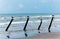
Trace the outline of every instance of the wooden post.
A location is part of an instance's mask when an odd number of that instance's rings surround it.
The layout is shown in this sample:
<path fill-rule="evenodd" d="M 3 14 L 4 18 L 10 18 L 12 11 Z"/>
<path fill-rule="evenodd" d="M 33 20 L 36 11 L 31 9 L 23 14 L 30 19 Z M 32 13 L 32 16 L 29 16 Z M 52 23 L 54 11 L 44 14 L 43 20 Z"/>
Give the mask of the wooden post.
<path fill-rule="evenodd" d="M 54 15 L 52 15 L 52 18 L 48 28 L 48 32 L 52 32 L 50 30 L 54 17 Z"/>
<path fill-rule="evenodd" d="M 9 28 L 13 20 L 14 20 L 12 16 L 12 18 L 10 22 L 5 31 L 8 31 Z"/>
<path fill-rule="evenodd" d="M 27 19 L 25 25 L 23 29 L 25 33 L 26 38 L 27 37 L 26 28 L 29 20 L 29 16 L 27 16 Z"/>
<path fill-rule="evenodd" d="M 41 33 L 39 31 L 42 24 L 42 19 L 40 19 L 41 21 L 39 26 L 38 27 L 38 33 Z"/>

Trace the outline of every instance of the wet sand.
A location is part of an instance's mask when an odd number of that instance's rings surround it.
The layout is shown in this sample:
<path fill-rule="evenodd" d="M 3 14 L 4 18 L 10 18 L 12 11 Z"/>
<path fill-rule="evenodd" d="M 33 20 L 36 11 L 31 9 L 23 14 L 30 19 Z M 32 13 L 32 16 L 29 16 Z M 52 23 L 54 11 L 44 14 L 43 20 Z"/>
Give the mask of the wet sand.
<path fill-rule="evenodd" d="M 19 38 L 20 39 L 60 39 L 60 33 L 39 33 L 41 34 L 37 34 L 31 37 Z"/>

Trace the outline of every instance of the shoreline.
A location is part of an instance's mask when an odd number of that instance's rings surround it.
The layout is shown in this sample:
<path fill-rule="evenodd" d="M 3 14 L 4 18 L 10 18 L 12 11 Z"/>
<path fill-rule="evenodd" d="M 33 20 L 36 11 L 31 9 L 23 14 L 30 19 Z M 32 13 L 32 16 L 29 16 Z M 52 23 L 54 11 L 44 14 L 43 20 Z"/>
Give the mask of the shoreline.
<path fill-rule="evenodd" d="M 19 39 L 60 39 L 60 32 L 53 32 L 51 33 L 43 33 L 37 34 L 31 37 L 30 37 L 18 38 Z"/>

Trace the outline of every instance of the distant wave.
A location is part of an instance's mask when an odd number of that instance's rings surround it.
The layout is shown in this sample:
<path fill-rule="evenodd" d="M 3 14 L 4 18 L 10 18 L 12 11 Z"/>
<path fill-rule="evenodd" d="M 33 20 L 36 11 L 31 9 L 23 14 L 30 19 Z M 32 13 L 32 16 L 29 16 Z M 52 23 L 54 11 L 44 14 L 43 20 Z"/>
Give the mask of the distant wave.
<path fill-rule="evenodd" d="M 34 18 L 45 17 L 51 17 L 51 15 L 46 15 L 48 16 L 44 15 L 46 16 L 29 16 L 30 18 Z M 5 16 L 4 18 L 4 16 L 0 16 L 0 20 L 11 19 L 11 15 L 10 17 Z M 26 16 L 16 16 L 18 17 L 14 17 L 14 20 L 16 18 L 20 19 L 21 18 L 26 18 Z"/>
<path fill-rule="evenodd" d="M 12 22 L 12 24 L 14 24 L 25 23 L 27 21 L 20 21 L 16 22 Z M 6 22 L 4 23 L 0 23 L 0 25 L 10 24 L 8 23 L 10 22 Z M 35 22 L 40 22 L 39 19 L 38 21 L 34 21 Z M 33 21 L 32 21 L 28 21 L 32 23 Z"/>
<path fill-rule="evenodd" d="M 19 21 L 15 22 L 12 22 L 12 24 L 14 24 L 25 23 L 27 21 Z M 41 21 L 39 20 L 34 21 L 36 20 L 32 21 L 29 21 L 29 23 L 36 22 L 36 23 Z M 10 22 L 7 22 L 1 23 L 0 21 L 0 25 L 10 24 L 8 23 Z M 43 20 L 43 22 L 50 22 L 51 19 L 47 20 Z M 59 22 L 60 20 L 60 19 L 54 19 L 53 23 L 54 21 Z"/>

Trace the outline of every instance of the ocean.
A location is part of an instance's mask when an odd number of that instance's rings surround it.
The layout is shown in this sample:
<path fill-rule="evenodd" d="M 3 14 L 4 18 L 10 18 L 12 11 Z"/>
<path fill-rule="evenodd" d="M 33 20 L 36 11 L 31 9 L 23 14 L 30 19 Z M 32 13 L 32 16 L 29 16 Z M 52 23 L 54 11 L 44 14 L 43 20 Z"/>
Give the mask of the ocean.
<path fill-rule="evenodd" d="M 29 37 L 30 37 L 36 34 L 40 34 L 38 32 L 40 31 L 40 33 L 49 33 L 48 30 L 48 28 L 50 24 L 52 17 L 52 15 L 23 15 L 19 14 L 21 15 L 16 14 L 10 15 L 12 14 L 8 15 L 10 14 L 6 14 L 4 15 L 0 15 L 0 38 L 2 39 L 6 39 L 11 38 L 12 39 L 17 38 L 21 38 L 26 37 L 26 33 L 28 38 Z M 51 25 L 51 30 L 50 28 L 51 32 L 60 32 L 59 28 L 60 30 L 60 15 L 54 15 L 54 17 L 53 21 Z M 29 20 L 26 28 L 26 32 L 22 29 L 24 28 L 27 18 L 27 16 L 29 16 Z M 5 31 L 10 22 L 12 18 L 11 17 L 13 17 L 13 19 L 14 19 L 9 28 L 8 31 Z M 39 31 L 38 28 L 39 27 L 41 20 L 40 19 L 42 19 L 42 22 L 40 30 Z"/>

